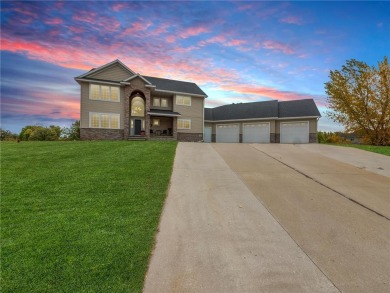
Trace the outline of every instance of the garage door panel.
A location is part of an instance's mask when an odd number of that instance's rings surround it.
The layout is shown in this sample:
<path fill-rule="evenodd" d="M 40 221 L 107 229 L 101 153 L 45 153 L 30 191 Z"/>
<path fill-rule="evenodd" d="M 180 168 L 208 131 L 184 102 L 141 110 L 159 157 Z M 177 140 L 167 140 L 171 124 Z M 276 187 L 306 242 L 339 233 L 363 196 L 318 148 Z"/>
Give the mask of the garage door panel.
<path fill-rule="evenodd" d="M 216 142 L 227 143 L 238 143 L 239 141 L 239 125 L 237 124 L 227 124 L 225 125 L 217 125 L 216 128 Z"/>
<path fill-rule="evenodd" d="M 243 142 L 246 143 L 270 143 L 270 124 L 268 123 L 252 123 L 248 124 L 244 124 L 243 127 Z"/>
<path fill-rule="evenodd" d="M 305 121 L 307 122 L 285 122 L 280 124 L 280 142 L 283 143 L 297 143 L 295 144 L 304 143 L 309 143 L 309 122 Z"/>

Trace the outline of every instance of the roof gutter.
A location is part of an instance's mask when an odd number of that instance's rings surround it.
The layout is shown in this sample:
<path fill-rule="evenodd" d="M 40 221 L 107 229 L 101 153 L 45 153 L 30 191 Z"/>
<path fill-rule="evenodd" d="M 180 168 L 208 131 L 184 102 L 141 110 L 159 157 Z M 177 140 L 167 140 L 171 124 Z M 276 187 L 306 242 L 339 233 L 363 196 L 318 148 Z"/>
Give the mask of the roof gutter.
<path fill-rule="evenodd" d="M 165 90 L 157 89 L 156 87 L 155 91 L 158 92 L 162 92 L 171 93 L 178 94 L 189 95 L 194 96 L 205 97 L 206 99 L 207 95 L 203 95 L 190 93 L 180 92 Z"/>
<path fill-rule="evenodd" d="M 96 83 L 101 84 L 118 85 L 117 86 L 121 84 L 120 82 L 112 82 L 100 81 L 94 80 L 83 78 L 77 78 L 76 76 L 75 80 L 77 81 L 84 82 Z"/>
<path fill-rule="evenodd" d="M 171 114 L 163 113 L 151 112 L 147 112 L 148 115 L 154 116 L 158 116 L 173 117 L 179 117 L 182 115 L 180 114 Z"/>

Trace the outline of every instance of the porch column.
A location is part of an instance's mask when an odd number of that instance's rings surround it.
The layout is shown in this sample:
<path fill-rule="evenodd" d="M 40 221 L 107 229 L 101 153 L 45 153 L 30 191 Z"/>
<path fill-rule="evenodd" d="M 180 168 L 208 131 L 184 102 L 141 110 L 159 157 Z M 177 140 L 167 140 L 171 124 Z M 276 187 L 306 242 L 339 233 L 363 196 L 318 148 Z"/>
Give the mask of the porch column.
<path fill-rule="evenodd" d="M 172 124 L 173 129 L 172 130 L 173 134 L 173 138 L 177 140 L 177 117 L 173 117 L 173 126 Z"/>
<path fill-rule="evenodd" d="M 151 99 L 150 92 L 148 89 L 147 91 L 145 91 L 145 110 L 145 135 L 148 140 L 150 137 L 150 126 L 151 118 L 149 114 L 147 114 L 150 110 Z"/>
<path fill-rule="evenodd" d="M 129 126 L 130 118 L 130 96 L 131 90 L 130 86 L 125 86 L 124 93 L 124 135 L 124 139 L 127 139 L 130 134 L 130 124 Z"/>

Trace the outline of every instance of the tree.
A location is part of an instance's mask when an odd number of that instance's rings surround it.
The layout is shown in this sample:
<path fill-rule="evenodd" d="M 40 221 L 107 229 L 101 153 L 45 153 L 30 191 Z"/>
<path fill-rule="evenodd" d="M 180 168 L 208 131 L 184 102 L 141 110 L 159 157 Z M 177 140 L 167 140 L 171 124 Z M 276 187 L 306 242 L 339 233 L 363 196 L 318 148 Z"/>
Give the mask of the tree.
<path fill-rule="evenodd" d="M 16 140 L 18 136 L 17 134 L 11 132 L 11 131 L 0 128 L 0 140 L 3 141 Z"/>
<path fill-rule="evenodd" d="M 79 140 L 80 138 L 80 122 L 81 121 L 77 120 L 73 123 L 72 124 L 70 128 L 65 127 L 63 128 L 62 129 L 62 134 L 65 139 L 72 140 Z"/>
<path fill-rule="evenodd" d="M 39 141 L 53 141 L 58 140 L 61 134 L 61 127 L 52 125 L 48 127 L 38 126 L 33 126 L 29 125 L 22 128 L 21 132 L 18 137 L 22 140 Z"/>
<path fill-rule="evenodd" d="M 378 145 L 390 145 L 390 68 L 388 58 L 386 56 L 383 61 L 378 63 L 378 68 L 369 66 L 365 63 L 354 59 L 348 60 L 341 70 L 330 71 L 330 81 L 325 83 L 325 87 L 328 98 L 329 110 L 326 114 L 329 118 L 336 122 L 343 124 L 348 132 L 362 132 L 366 141 L 371 144 Z"/>

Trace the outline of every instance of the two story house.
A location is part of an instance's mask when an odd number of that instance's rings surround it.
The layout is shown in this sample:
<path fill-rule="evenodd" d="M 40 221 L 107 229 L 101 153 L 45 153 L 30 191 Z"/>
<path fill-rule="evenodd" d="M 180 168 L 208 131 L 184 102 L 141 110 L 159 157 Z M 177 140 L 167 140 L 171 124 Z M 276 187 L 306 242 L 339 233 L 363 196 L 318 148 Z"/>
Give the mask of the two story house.
<path fill-rule="evenodd" d="M 81 100 L 80 137 L 85 140 L 106 139 L 172 139 L 182 141 L 194 141 L 236 143 L 315 143 L 317 139 L 317 130 L 318 120 L 321 116 L 313 99 L 308 99 L 282 102 L 277 100 L 248 103 L 242 103 L 219 106 L 211 109 L 204 107 L 207 95 L 194 83 L 140 75 L 134 72 L 120 61 L 116 60 L 112 62 L 90 71 L 75 78 L 81 87 Z"/>
<path fill-rule="evenodd" d="M 93 70 L 74 78 L 81 86 L 80 133 L 81 139 L 120 139 L 137 138 L 176 139 L 180 141 L 202 141 L 204 129 L 204 101 L 207 96 L 195 83 L 173 80 L 141 75 L 134 72 L 119 60 L 116 60 Z"/>

